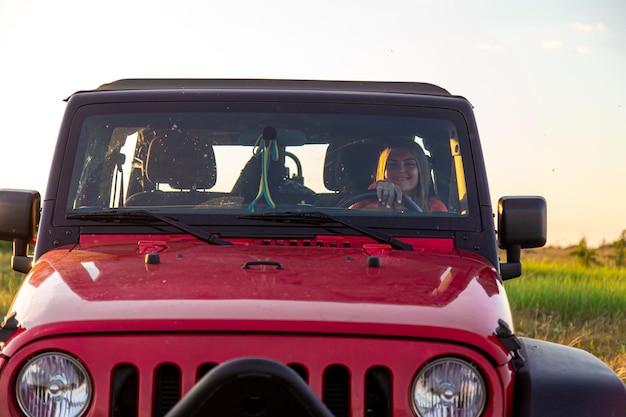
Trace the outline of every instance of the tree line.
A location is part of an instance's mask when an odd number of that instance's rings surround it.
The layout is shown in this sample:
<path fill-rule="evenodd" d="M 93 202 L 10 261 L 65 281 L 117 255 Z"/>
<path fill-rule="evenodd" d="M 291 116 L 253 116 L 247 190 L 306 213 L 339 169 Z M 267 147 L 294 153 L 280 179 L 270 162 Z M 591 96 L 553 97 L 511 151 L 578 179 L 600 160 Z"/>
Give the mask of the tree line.
<path fill-rule="evenodd" d="M 570 255 L 575 256 L 580 264 L 586 267 L 603 264 L 598 260 L 598 249 L 590 248 L 587 244 L 586 238 L 583 236 L 574 250 L 570 252 Z M 624 268 L 626 265 L 626 230 L 623 230 L 619 238 L 610 245 L 612 249 L 613 253 L 609 258 L 612 262 L 612 266 L 619 268 Z"/>

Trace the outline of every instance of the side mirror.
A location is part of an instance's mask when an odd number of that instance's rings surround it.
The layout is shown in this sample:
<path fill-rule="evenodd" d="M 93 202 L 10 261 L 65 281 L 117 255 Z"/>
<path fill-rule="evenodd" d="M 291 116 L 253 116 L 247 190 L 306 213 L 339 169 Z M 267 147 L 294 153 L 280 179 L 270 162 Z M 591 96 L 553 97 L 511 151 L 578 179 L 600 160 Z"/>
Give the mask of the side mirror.
<path fill-rule="evenodd" d="M 38 191 L 2 189 L 0 192 L 0 240 L 9 241 L 13 241 L 13 249 L 12 266 L 14 270 L 21 272 L 26 273 L 30 270 L 32 263 L 32 258 L 28 256 L 28 244 L 35 242 L 37 234 L 37 228 L 39 220 L 41 200 Z"/>
<path fill-rule="evenodd" d="M 501 275 L 504 280 L 520 276 L 522 272 L 520 258 L 521 248 L 528 248 L 541 247 L 545 245 L 547 238 L 547 207 L 546 200 L 542 197 L 530 196 L 532 197 L 501 197 L 498 203 L 498 246 L 507 251 L 507 262 L 500 264 Z"/>

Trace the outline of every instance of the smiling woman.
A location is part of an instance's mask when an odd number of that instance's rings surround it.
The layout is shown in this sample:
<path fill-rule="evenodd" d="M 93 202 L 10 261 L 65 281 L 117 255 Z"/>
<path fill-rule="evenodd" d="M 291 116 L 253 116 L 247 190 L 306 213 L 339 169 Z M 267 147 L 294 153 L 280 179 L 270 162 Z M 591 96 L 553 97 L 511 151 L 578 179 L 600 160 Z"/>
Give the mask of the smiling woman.
<path fill-rule="evenodd" d="M 437 197 L 432 180 L 433 174 L 429 160 L 421 146 L 414 141 L 398 143 L 386 148 L 380 153 L 376 175 L 376 182 L 368 188 L 376 190 L 377 201 L 368 200 L 359 202 L 350 207 L 355 208 L 376 208 L 381 207 L 392 208 L 402 208 L 403 202 L 407 205 L 407 200 L 416 204 L 421 211 L 432 212 L 447 212 L 449 208 Z M 456 181 L 464 187 L 464 181 Z"/>

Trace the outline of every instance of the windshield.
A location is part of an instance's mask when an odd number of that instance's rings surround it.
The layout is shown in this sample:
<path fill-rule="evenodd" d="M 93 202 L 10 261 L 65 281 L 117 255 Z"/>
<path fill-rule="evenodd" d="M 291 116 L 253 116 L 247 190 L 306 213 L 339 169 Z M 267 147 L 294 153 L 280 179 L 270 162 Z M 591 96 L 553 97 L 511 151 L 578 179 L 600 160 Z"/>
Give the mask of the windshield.
<path fill-rule="evenodd" d="M 373 224 L 376 218 L 468 218 L 472 213 L 468 200 L 466 179 L 469 141 L 463 119 L 456 111 L 379 105 L 280 103 L 178 103 L 97 105 L 85 106 L 78 113 L 79 129 L 77 149 L 68 191 L 67 213 L 128 209 L 170 213 L 246 216 L 252 213 L 310 211 L 344 216 L 369 218 Z"/>

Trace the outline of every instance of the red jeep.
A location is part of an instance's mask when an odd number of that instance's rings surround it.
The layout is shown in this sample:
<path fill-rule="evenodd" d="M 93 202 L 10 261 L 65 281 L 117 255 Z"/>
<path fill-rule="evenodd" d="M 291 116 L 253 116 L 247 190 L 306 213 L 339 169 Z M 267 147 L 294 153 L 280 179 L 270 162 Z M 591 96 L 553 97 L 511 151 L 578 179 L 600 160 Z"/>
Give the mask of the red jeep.
<path fill-rule="evenodd" d="M 618 376 L 594 356 L 577 349 L 515 336 L 503 280 L 521 275 L 520 250 L 546 243 L 546 203 L 542 197 L 504 197 L 498 202 L 497 235 L 477 127 L 469 101 L 431 84 L 276 80 L 123 80 L 69 96 L 43 201 L 36 191 L 0 190 L 0 239 L 14 242 L 13 268 L 28 274 L 0 328 L 0 416 L 57 417 L 100 416 L 129 417 L 186 416 L 484 417 L 626 416 L 626 388 Z M 506 263 L 498 259 L 498 246 L 507 251 Z"/>

